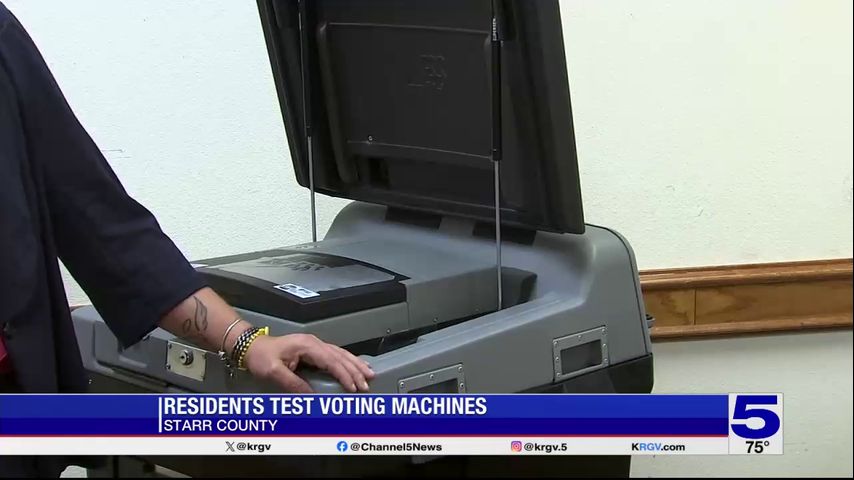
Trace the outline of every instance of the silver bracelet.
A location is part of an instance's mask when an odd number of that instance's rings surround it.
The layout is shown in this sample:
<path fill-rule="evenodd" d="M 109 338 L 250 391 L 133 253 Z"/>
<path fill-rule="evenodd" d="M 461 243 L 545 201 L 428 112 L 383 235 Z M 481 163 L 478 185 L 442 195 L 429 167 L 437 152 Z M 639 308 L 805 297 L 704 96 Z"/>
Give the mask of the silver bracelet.
<path fill-rule="evenodd" d="M 218 353 L 221 360 L 225 363 L 230 377 L 234 377 L 234 369 L 231 363 L 225 350 L 225 343 L 230 332 L 242 319 L 238 317 L 227 329 L 223 337 L 221 344 L 221 348 Z"/>
<path fill-rule="evenodd" d="M 238 317 L 227 329 L 222 339 L 220 351 L 221 355 L 225 355 L 225 343 L 230 332 L 242 319 Z"/>

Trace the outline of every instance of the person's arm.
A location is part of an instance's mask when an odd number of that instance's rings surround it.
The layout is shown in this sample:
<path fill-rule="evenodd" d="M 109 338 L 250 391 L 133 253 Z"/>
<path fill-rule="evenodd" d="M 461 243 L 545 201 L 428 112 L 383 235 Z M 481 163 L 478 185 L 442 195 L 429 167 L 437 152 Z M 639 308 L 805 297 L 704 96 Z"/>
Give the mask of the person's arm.
<path fill-rule="evenodd" d="M 209 288 L 172 241 L 162 230 L 152 214 L 128 194 L 94 142 L 79 122 L 29 35 L 14 17 L 8 16 L 0 27 L 0 66 L 10 79 L 14 88 L 30 167 L 46 211 L 45 234 L 55 241 L 57 253 L 75 279 L 79 282 L 106 323 L 124 347 L 133 345 L 158 326 L 180 337 L 190 339 L 215 351 L 221 348 L 223 335 L 237 317 L 237 313 Z M 307 335 L 288 335 L 280 337 L 260 337 L 250 347 L 245 358 L 249 371 L 257 377 L 275 381 L 288 391 L 306 391 L 308 386 L 292 372 L 302 361 L 332 373 L 349 391 L 367 390 L 366 380 L 373 375 L 365 364 L 348 352 Z M 242 322 L 230 331 L 225 348 L 229 353 L 238 334 L 250 326 Z M 190 189 L 182 195 L 193 195 Z"/>
<path fill-rule="evenodd" d="M 310 392 L 309 385 L 293 372 L 300 363 L 304 362 L 329 372 L 350 392 L 370 390 L 367 380 L 374 376 L 367 364 L 342 348 L 321 341 L 312 335 L 294 334 L 278 337 L 258 337 L 248 349 L 245 362 L 248 369 L 256 377 L 275 382 L 289 392 Z M 162 328 L 176 335 L 190 340 L 202 347 L 214 351 L 222 349 L 230 356 L 235 342 L 242 332 L 252 327 L 248 322 L 241 320 L 235 311 L 211 289 L 204 288 L 185 300 L 159 321 Z M 238 324 L 228 329 L 238 319 Z"/>

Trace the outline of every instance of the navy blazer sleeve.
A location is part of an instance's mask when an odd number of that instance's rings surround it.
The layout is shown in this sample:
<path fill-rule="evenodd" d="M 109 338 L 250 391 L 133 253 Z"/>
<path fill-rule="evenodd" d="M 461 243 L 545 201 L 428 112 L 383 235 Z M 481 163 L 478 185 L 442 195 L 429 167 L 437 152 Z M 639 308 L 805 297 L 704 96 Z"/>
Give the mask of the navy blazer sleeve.
<path fill-rule="evenodd" d="M 13 18 L 4 25 L 0 45 L 0 62 L 11 78 L 17 92 L 29 163 L 42 182 L 58 254 L 69 271 L 80 284 L 108 325 L 125 346 L 133 344 L 155 328 L 161 317 L 205 284 L 176 246 L 161 229 L 153 215 L 128 194 L 94 142 L 75 117 L 38 50 L 22 26 Z"/>

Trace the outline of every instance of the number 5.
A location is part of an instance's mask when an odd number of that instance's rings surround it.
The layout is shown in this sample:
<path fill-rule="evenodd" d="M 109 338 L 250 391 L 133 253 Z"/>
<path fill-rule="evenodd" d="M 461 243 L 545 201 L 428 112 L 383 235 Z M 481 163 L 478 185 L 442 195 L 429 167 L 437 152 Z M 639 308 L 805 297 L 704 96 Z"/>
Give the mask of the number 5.
<path fill-rule="evenodd" d="M 738 396 L 736 399 L 732 420 L 747 420 L 753 418 L 759 418 L 763 420 L 764 424 L 760 429 L 752 429 L 747 426 L 745 422 L 731 425 L 733 432 L 740 437 L 750 439 L 761 439 L 770 437 L 776 433 L 780 427 L 780 420 L 777 414 L 770 410 L 762 408 L 748 408 L 749 406 L 764 405 L 777 405 L 777 397 L 772 395 L 748 395 L 744 396 Z"/>

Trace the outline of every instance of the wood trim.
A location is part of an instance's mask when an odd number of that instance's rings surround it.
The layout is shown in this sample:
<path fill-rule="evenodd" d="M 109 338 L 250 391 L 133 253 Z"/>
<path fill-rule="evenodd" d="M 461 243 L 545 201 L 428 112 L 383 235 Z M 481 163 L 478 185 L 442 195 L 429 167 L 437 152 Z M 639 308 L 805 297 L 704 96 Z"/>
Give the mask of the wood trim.
<path fill-rule="evenodd" d="M 791 331 L 832 328 L 852 328 L 852 259 L 845 259 L 656 270 L 640 272 L 641 286 L 647 311 L 656 317 L 656 323 L 650 334 L 654 340 Z"/>
<path fill-rule="evenodd" d="M 798 282 L 832 280 L 852 280 L 852 259 L 840 259 L 838 260 L 827 260 L 726 266 L 656 270 L 645 271 L 641 273 L 641 283 L 644 291 L 660 290 L 753 284 L 766 284 L 780 282 Z"/>
<path fill-rule="evenodd" d="M 734 323 L 722 323 L 706 325 L 678 326 L 665 326 L 653 328 L 653 338 L 659 340 L 692 337 L 702 337 L 724 335 L 753 334 L 808 330 L 840 328 L 852 328 L 852 320 L 850 316 L 841 316 L 839 317 L 820 317 L 800 319 L 783 319 L 771 321 L 763 320 Z"/>

